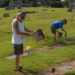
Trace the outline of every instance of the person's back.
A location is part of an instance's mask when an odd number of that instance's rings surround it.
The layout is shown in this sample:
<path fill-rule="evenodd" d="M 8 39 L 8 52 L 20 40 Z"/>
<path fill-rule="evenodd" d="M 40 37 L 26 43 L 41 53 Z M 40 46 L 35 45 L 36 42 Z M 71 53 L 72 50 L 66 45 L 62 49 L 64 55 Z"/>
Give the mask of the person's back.
<path fill-rule="evenodd" d="M 63 28 L 63 22 L 61 21 L 57 21 L 53 23 L 52 22 L 51 27 L 52 27 L 56 28 L 54 29 Z"/>
<path fill-rule="evenodd" d="M 53 33 L 54 37 L 54 41 L 56 44 L 56 33 L 58 33 L 59 34 L 58 28 L 59 29 L 60 28 L 64 33 L 65 31 L 65 38 L 67 36 L 67 32 L 63 29 L 63 27 L 67 22 L 67 20 L 65 19 L 61 20 L 60 20 L 52 23 L 51 26 L 51 32 Z"/>

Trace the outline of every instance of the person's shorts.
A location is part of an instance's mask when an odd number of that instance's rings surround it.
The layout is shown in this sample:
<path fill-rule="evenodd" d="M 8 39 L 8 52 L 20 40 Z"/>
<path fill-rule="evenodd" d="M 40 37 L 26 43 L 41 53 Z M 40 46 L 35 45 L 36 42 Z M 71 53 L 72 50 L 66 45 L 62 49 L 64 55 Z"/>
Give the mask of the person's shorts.
<path fill-rule="evenodd" d="M 23 54 L 23 44 L 18 44 L 20 45 L 17 44 L 12 45 L 14 46 L 14 54 L 17 55 Z"/>
<path fill-rule="evenodd" d="M 56 32 L 56 31 L 55 27 L 51 27 L 51 31 L 54 35 Z"/>

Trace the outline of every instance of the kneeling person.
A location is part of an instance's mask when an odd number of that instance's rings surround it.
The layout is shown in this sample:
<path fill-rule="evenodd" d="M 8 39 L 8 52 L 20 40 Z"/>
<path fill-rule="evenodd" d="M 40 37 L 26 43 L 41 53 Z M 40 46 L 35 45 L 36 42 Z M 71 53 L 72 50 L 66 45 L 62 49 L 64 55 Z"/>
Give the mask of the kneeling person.
<path fill-rule="evenodd" d="M 57 32 L 60 33 L 57 31 L 60 27 L 61 30 L 65 32 L 65 38 L 67 35 L 67 33 L 63 28 L 64 25 L 67 24 L 67 20 L 65 19 L 61 20 L 55 22 L 51 24 L 51 31 L 54 35 L 54 41 L 56 44 L 56 34 Z"/>

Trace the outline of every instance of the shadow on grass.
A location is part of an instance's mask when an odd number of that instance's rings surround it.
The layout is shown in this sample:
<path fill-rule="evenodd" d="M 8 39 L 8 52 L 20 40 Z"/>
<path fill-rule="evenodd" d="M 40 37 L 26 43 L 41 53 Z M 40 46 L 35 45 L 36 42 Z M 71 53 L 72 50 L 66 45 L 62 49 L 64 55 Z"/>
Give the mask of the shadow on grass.
<path fill-rule="evenodd" d="M 18 71 L 22 73 L 22 75 L 39 75 L 39 73 L 37 72 L 31 71 L 33 70 L 25 69 L 20 70 L 22 71 Z"/>
<path fill-rule="evenodd" d="M 0 32 L 10 34 L 12 34 L 12 32 L 4 31 L 0 31 Z"/>
<path fill-rule="evenodd" d="M 33 75 L 40 74 L 37 72 L 35 72 L 29 69 L 26 69 L 28 73 Z"/>
<path fill-rule="evenodd" d="M 8 34 L 12 34 L 12 32 L 5 32 Z"/>

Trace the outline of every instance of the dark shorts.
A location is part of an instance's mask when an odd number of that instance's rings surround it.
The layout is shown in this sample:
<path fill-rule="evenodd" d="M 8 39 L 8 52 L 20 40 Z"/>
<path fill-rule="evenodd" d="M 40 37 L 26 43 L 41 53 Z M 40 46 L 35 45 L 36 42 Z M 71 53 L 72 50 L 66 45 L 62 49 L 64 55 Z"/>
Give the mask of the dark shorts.
<path fill-rule="evenodd" d="M 56 32 L 56 31 L 55 27 L 51 27 L 51 31 L 54 35 Z"/>
<path fill-rule="evenodd" d="M 14 46 L 14 54 L 17 55 L 23 54 L 23 44 L 18 44 L 20 45 L 17 44 L 12 45 Z"/>

